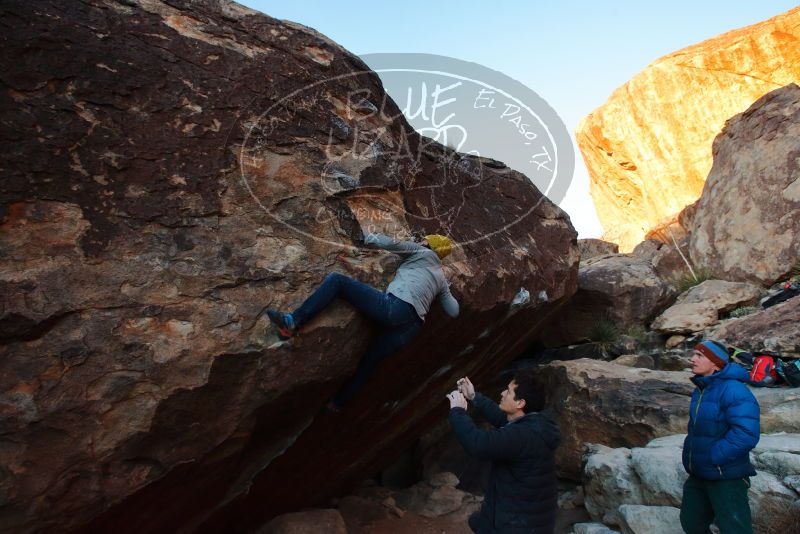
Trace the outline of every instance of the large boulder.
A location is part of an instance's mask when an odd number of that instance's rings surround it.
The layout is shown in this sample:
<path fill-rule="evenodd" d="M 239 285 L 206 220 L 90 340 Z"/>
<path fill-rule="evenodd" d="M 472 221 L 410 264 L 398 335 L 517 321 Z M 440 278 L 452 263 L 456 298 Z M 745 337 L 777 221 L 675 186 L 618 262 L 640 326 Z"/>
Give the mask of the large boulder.
<path fill-rule="evenodd" d="M 800 388 L 780 387 L 782 388 L 750 388 L 759 404 L 761 415 L 761 433 L 776 432 L 788 432 L 796 434 L 800 433 Z"/>
<path fill-rule="evenodd" d="M 339 511 L 332 509 L 318 509 L 286 514 L 276 517 L 261 529 L 259 529 L 258 534 L 315 534 L 322 532 L 333 534 L 347 534 L 348 532 L 345 522 Z"/>
<path fill-rule="evenodd" d="M 592 259 L 580 265 L 578 284 L 578 293 L 572 298 L 595 298 L 598 307 L 602 305 L 609 318 L 617 322 L 622 326 L 639 325 L 649 322 L 657 312 L 674 297 L 673 288 L 656 274 L 651 265 L 630 255 L 610 255 Z"/>
<path fill-rule="evenodd" d="M 420 482 L 406 489 L 397 492 L 394 497 L 397 504 L 401 509 L 410 511 L 423 517 L 431 517 L 449 516 L 455 513 L 460 514 L 465 521 L 471 514 L 479 509 L 482 501 L 471 494 L 456 488 L 460 481 L 453 473 L 441 472 L 430 477 L 425 481 Z"/>
<path fill-rule="evenodd" d="M 595 445 L 589 446 L 584 471 L 585 504 L 592 518 L 613 525 L 624 525 L 630 506 L 656 506 L 680 508 L 684 482 L 687 476 L 682 464 L 681 454 L 685 433 L 659 438 L 640 448 L 611 448 Z M 762 435 L 757 447 L 751 452 L 751 458 L 758 474 L 751 479 L 750 501 L 756 523 L 770 520 L 767 511 L 778 502 L 788 508 L 800 495 L 784 482 L 786 470 L 791 469 L 800 461 L 800 434 L 777 433 Z"/>
<path fill-rule="evenodd" d="M 636 367 L 648 369 L 655 369 L 655 362 L 652 356 L 645 354 L 625 354 L 612 360 L 615 364 L 632 367 Z"/>
<path fill-rule="evenodd" d="M 800 262 L 800 151 L 797 140 L 800 135 L 800 87 L 793 83 L 763 96 L 744 112 L 730 119 L 714 142 L 713 149 L 714 162 L 692 219 L 690 245 L 692 260 L 728 280 L 738 280 L 769 284 L 782 279 Z M 800 8 L 796 15 L 800 21 Z"/>
<path fill-rule="evenodd" d="M 687 477 L 680 456 L 675 454 L 676 447 L 680 451 L 685 435 L 670 435 L 653 440 L 644 447 L 634 448 L 612 448 L 596 444 L 587 446 L 583 477 L 586 508 L 594 519 L 602 519 L 611 524 L 618 524 L 617 510 L 621 504 L 645 504 L 671 506 L 680 506 L 683 483 Z"/>
<path fill-rule="evenodd" d="M 372 534 L 417 532 L 424 533 L 435 533 L 444 532 L 456 534 L 469 534 L 471 531 L 467 523 L 468 516 L 480 508 L 482 498 L 470 495 L 465 495 L 454 488 L 453 484 L 459 481 L 453 474 L 442 473 L 439 480 L 428 481 L 439 485 L 419 492 L 415 499 L 404 502 L 401 496 L 404 491 L 366 483 L 353 494 L 335 500 L 336 510 L 343 520 L 348 533 Z M 310 533 L 329 533 L 328 526 L 321 522 Z M 310 510 L 301 514 L 287 514 L 294 517 L 312 516 L 322 510 Z M 277 520 L 273 520 L 268 526 L 274 524 Z M 461 503 L 461 494 L 465 497 Z"/>
<path fill-rule="evenodd" d="M 657 275 L 668 281 L 675 281 L 690 273 L 689 266 L 688 236 L 678 241 L 663 241 L 656 239 L 647 239 L 636 246 L 631 254 L 635 256 L 649 261 Z"/>
<path fill-rule="evenodd" d="M 753 304 L 757 301 L 762 292 L 760 287 L 745 282 L 731 282 L 720 280 L 707 280 L 683 292 L 673 305 L 661 313 L 652 323 L 652 329 L 665 334 L 687 334 L 699 332 L 710 326 L 717 324 L 721 315 L 738 307 Z"/>
<path fill-rule="evenodd" d="M 563 362 L 554 362 L 538 370 L 538 381 L 548 394 L 548 399 L 562 433 L 563 441 L 556 454 L 558 470 L 561 476 L 577 480 L 580 475 L 583 450 L 586 443 L 594 443 L 612 447 L 641 447 L 655 438 L 685 431 L 688 420 L 690 396 L 695 386 L 690 382 L 691 373 L 687 371 L 657 371 L 620 365 L 610 362 L 585 359 Z M 800 388 L 752 388 L 761 410 L 761 432 L 784 432 L 800 433 Z"/>
<path fill-rule="evenodd" d="M 623 534 L 650 534 L 654 533 L 665 534 L 683 534 L 684 532 L 680 524 L 680 510 L 674 507 L 660 506 L 624 505 L 619 507 L 620 525 Z"/>
<path fill-rule="evenodd" d="M 582 453 L 585 443 L 598 443 L 613 447 L 642 446 L 656 437 L 684 431 L 688 416 L 689 399 L 693 386 L 689 381 L 690 373 L 659 371 L 631 367 L 595 360 L 581 359 L 567 362 L 554 362 L 540 369 L 538 379 L 549 395 L 549 403 L 555 415 L 564 439 L 556 454 L 559 475 L 576 480 L 580 479 Z"/>
<path fill-rule="evenodd" d="M 577 128 L 576 139 L 589 171 L 591 190 L 598 216 L 605 230 L 604 239 L 620 244 L 620 251 L 627 252 L 641 241 L 649 230 L 671 220 L 687 205 L 695 201 L 700 195 L 712 164 L 711 144 L 729 118 L 743 111 L 764 94 L 800 79 L 800 57 L 796 44 L 800 31 L 800 9 L 796 9 L 757 24 L 731 31 L 672 53 L 655 61 L 614 92 L 605 104 L 588 115 Z M 741 217 L 744 212 L 736 211 L 726 215 L 721 210 L 717 212 L 720 217 Z M 754 185 L 769 177 L 758 174 L 751 177 Z M 779 164 L 783 168 L 790 163 L 785 159 Z M 753 147 L 752 154 L 759 154 L 761 149 Z M 759 248 L 778 246 L 763 243 Z M 753 236 L 746 236 L 745 242 L 750 243 Z"/>
<path fill-rule="evenodd" d="M 601 523 L 593 522 L 589 523 L 577 523 L 573 525 L 572 534 L 618 534 L 619 531 L 613 530 Z"/>
<path fill-rule="evenodd" d="M 578 239 L 578 245 L 581 256 L 581 262 L 585 262 L 585 261 L 595 257 L 610 254 L 615 254 L 619 252 L 619 248 L 617 244 L 601 240 L 602 239 L 587 238 L 587 239 Z"/>
<path fill-rule="evenodd" d="M 800 358 L 800 295 L 779 304 L 743 317 L 729 319 L 721 323 L 710 332 L 709 336 L 715 339 L 723 340 L 730 345 L 750 350 L 764 350 L 775 351 L 785 355 Z"/>
<path fill-rule="evenodd" d="M 635 326 L 641 327 L 649 322 L 672 301 L 675 295 L 674 287 L 657 275 L 651 263 L 647 260 L 625 254 L 613 254 L 594 257 L 580 263 L 577 291 L 548 327 L 546 342 L 551 346 L 560 346 L 595 337 L 597 329 L 607 323 L 620 332 Z"/>
<path fill-rule="evenodd" d="M 3 8 L 0 138 L 5 146 L 0 196 L 0 434 L 0 525 L 12 532 L 83 530 L 90 532 L 243 531 L 258 527 L 271 517 L 323 502 L 381 469 L 447 412 L 443 397 L 459 376 L 490 377 L 536 338 L 543 319 L 576 290 L 579 255 L 569 218 L 521 175 L 496 162 L 460 155 L 414 133 L 375 75 L 359 59 L 311 29 L 262 15 L 228 1 L 202 2 L 89 0 L 82 2 L 13 2 Z M 319 415 L 326 401 L 353 371 L 369 340 L 371 326 L 347 305 L 336 304 L 289 343 L 280 343 L 262 313 L 267 306 L 285 309 L 299 304 L 332 269 L 384 288 L 398 263 L 387 255 L 358 247 L 360 235 L 369 228 L 404 237 L 412 230 L 449 233 L 458 245 L 445 267 L 462 308 L 459 320 L 449 320 L 434 306 L 419 339 L 385 363 L 342 417 Z M 521 287 L 548 299 L 512 308 L 510 304 Z"/>
<path fill-rule="evenodd" d="M 585 500 L 584 504 L 591 517 L 596 520 L 601 520 L 610 524 L 619 524 L 617 509 L 622 503 L 639 503 L 644 502 L 641 485 L 631 463 L 631 450 L 627 448 L 612 448 L 596 444 L 588 444 L 586 448 L 586 457 L 583 468 L 583 479 Z"/>

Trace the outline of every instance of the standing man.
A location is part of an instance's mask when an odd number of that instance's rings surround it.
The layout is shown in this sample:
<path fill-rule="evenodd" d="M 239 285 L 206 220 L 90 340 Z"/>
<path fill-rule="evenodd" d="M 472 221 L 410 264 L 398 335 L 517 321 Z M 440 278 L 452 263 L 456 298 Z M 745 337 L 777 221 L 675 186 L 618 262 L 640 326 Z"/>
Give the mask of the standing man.
<path fill-rule="evenodd" d="M 449 394 L 450 407 L 449 420 L 461 444 L 469 454 L 480 460 L 492 462 L 489 483 L 481 509 L 469 518 L 469 525 L 475 533 L 540 534 L 553 534 L 557 508 L 557 484 L 554 453 L 561 440 L 557 425 L 550 417 L 540 412 L 545 406 L 544 399 L 535 386 L 531 375 L 519 373 L 502 393 L 499 406 L 475 390 L 468 377 L 457 381 L 458 389 Z M 486 431 L 478 428 L 466 411 L 468 400 L 496 429 Z"/>
<path fill-rule="evenodd" d="M 683 449 L 683 464 L 689 476 L 684 486 L 680 517 L 682 527 L 687 534 L 707 534 L 713 520 L 723 534 L 752 534 L 751 513 L 748 500 L 749 478 L 756 473 L 749 459 L 749 453 L 759 441 L 760 427 L 759 405 L 746 385 L 749 378 L 747 371 L 739 365 L 729 362 L 729 356 L 725 347 L 713 341 L 704 341 L 695 346 L 692 359 L 693 382 L 697 387 L 692 394 L 688 430 Z"/>
<path fill-rule="evenodd" d="M 277 327 L 279 338 L 284 340 L 293 337 L 298 329 L 327 307 L 337 297 L 348 302 L 372 321 L 379 328 L 360 361 L 355 374 L 326 405 L 328 412 L 338 412 L 365 384 L 380 362 L 411 342 L 419 333 L 432 302 L 438 299 L 446 313 L 453 318 L 459 315 L 459 302 L 452 296 L 442 265 L 442 260 L 451 253 L 452 245 L 450 239 L 445 236 L 434 234 L 420 238 L 420 242 L 398 241 L 384 235 L 371 233 L 365 236 L 364 245 L 380 248 L 394 253 L 404 258 L 385 292 L 344 275 L 334 272 L 327 275 L 320 286 L 293 313 L 285 313 L 268 308 L 267 314 L 271 322 Z"/>

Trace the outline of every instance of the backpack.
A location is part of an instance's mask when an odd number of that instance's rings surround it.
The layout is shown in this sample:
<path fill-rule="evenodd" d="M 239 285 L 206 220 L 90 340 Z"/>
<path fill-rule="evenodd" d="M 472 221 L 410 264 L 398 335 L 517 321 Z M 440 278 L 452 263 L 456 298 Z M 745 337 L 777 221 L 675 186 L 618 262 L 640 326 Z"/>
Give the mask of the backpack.
<path fill-rule="evenodd" d="M 787 300 L 799 294 L 800 294 L 800 282 L 786 282 L 780 289 L 764 298 L 761 301 L 761 306 L 765 309 Z"/>
<path fill-rule="evenodd" d="M 743 366 L 749 371 L 753 365 L 754 356 L 751 352 L 741 349 L 733 347 L 729 347 L 728 350 L 730 356 L 730 360 Z"/>
<path fill-rule="evenodd" d="M 782 361 L 778 360 L 776 367 L 777 372 L 782 379 L 792 387 L 800 387 L 800 360 L 796 359 L 792 360 L 786 360 Z"/>
<path fill-rule="evenodd" d="M 772 356 L 764 354 L 759 354 L 754 356 L 752 369 L 750 371 L 750 384 L 759 387 L 766 387 L 774 385 L 780 380 L 776 368 L 776 359 Z"/>

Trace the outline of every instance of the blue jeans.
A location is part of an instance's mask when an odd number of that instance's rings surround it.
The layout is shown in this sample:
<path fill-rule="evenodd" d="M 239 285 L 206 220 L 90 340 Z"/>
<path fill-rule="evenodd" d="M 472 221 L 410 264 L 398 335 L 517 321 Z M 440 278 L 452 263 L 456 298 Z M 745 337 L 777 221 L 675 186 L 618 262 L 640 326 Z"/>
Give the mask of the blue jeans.
<path fill-rule="evenodd" d="M 338 273 L 330 273 L 315 291 L 292 315 L 298 327 L 308 322 L 327 306 L 337 297 L 344 299 L 378 325 L 379 329 L 359 363 L 357 371 L 332 399 L 337 406 L 342 406 L 362 388 L 381 361 L 412 341 L 419 333 L 423 323 L 413 306 L 390 294 L 382 292 L 368 285 Z"/>

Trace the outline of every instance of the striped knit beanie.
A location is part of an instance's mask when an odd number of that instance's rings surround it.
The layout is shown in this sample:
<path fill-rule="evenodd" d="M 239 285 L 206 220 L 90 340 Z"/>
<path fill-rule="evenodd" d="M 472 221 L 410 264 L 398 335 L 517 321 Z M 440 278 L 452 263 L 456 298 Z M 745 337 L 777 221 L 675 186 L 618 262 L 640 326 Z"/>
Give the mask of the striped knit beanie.
<path fill-rule="evenodd" d="M 714 341 L 709 340 L 698 343 L 694 348 L 694 349 L 702 354 L 711 361 L 719 368 L 724 367 L 729 361 L 729 355 L 726 349 L 720 344 Z"/>

